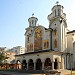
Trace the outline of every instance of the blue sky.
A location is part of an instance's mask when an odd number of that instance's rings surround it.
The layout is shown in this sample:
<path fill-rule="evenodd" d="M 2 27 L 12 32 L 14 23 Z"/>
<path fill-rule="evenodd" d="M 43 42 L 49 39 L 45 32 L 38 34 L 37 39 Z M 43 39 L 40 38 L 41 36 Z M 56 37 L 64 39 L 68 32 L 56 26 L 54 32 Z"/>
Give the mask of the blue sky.
<path fill-rule="evenodd" d="M 9 48 L 17 46 L 24 46 L 25 44 L 25 35 L 24 37 L 25 29 L 26 28 L 30 25 L 28 25 L 28 18 L 32 16 L 32 13 L 34 13 L 34 17 L 35 15 L 38 19 L 38 24 L 42 25 L 48 28 L 49 25 L 48 24 L 47 15 L 51 13 L 51 9 L 55 4 L 57 0 L 4 0 L 0 0 L 0 47 L 4 47 L 5 46 Z M 66 13 L 67 17 L 68 26 L 70 30 L 71 30 L 75 29 L 74 26 L 75 28 L 74 24 L 75 25 L 74 19 L 75 15 L 75 8 L 74 10 L 75 4 L 74 5 L 75 1 L 75 0 L 58 0 L 60 2 L 58 3 L 64 6 L 64 12 Z"/>

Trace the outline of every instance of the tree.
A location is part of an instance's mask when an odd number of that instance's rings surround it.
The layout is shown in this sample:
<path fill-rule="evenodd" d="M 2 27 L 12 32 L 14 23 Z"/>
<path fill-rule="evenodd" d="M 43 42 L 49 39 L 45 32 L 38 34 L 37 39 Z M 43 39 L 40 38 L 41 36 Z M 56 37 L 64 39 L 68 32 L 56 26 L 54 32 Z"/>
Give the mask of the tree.
<path fill-rule="evenodd" d="M 0 52 L 0 65 L 5 64 L 3 61 L 6 61 L 4 60 L 9 58 L 5 56 L 3 52 Z"/>

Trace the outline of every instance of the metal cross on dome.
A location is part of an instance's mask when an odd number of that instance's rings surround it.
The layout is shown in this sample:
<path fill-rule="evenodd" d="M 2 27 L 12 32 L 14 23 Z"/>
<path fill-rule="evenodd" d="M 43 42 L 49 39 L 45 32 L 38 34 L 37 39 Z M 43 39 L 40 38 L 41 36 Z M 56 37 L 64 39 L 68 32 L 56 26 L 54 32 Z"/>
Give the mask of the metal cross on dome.
<path fill-rule="evenodd" d="M 56 3 L 58 6 L 59 2 L 59 1 L 57 1 Z"/>
<path fill-rule="evenodd" d="M 34 13 L 32 13 L 32 18 L 34 15 Z"/>

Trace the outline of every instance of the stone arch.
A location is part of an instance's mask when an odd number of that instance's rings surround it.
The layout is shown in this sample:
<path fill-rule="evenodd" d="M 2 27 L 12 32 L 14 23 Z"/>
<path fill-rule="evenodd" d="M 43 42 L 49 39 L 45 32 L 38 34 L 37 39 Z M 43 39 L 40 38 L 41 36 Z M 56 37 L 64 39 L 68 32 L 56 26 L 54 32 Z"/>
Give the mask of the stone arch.
<path fill-rule="evenodd" d="M 54 63 L 54 69 L 58 69 L 58 66 L 59 58 L 55 58 Z"/>
<path fill-rule="evenodd" d="M 21 63 L 20 60 L 17 60 L 16 63 L 19 64 Z"/>
<path fill-rule="evenodd" d="M 42 70 L 42 63 L 40 58 L 39 57 L 36 61 L 36 70 Z"/>
<path fill-rule="evenodd" d="M 27 69 L 27 65 L 26 60 L 22 60 L 22 69 Z"/>
<path fill-rule="evenodd" d="M 16 69 L 21 69 L 21 64 L 20 60 L 17 60 L 16 63 L 15 67 L 16 65 Z"/>
<path fill-rule="evenodd" d="M 50 58 L 46 58 L 45 61 L 44 65 L 44 69 L 52 69 L 52 63 Z"/>
<path fill-rule="evenodd" d="M 34 70 L 34 64 L 32 59 L 29 59 L 28 64 L 28 70 Z"/>

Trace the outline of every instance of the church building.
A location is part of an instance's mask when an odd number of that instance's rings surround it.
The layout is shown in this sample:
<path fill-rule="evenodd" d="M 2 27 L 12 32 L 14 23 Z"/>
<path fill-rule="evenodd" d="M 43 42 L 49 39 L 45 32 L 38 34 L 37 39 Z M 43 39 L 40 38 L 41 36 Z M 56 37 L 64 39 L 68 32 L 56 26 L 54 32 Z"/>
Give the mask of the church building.
<path fill-rule="evenodd" d="M 49 22 L 49 26 L 50 27 L 46 28 L 42 25 L 37 25 L 38 18 L 33 16 L 28 19 L 29 25 L 30 26 L 26 28 L 25 37 L 25 42 L 26 52 L 24 54 L 16 55 L 16 63 L 21 64 L 17 67 L 20 68 L 30 70 L 43 70 L 48 69 L 52 70 L 57 69 L 68 69 L 75 68 L 75 30 L 72 31 L 68 30 L 67 25 L 66 19 L 66 15 L 63 10 L 64 8 L 61 4 L 60 6 L 57 2 L 57 4 L 53 6 L 51 10 L 52 10 L 52 14 L 51 12 L 47 17 L 47 18 Z"/>

